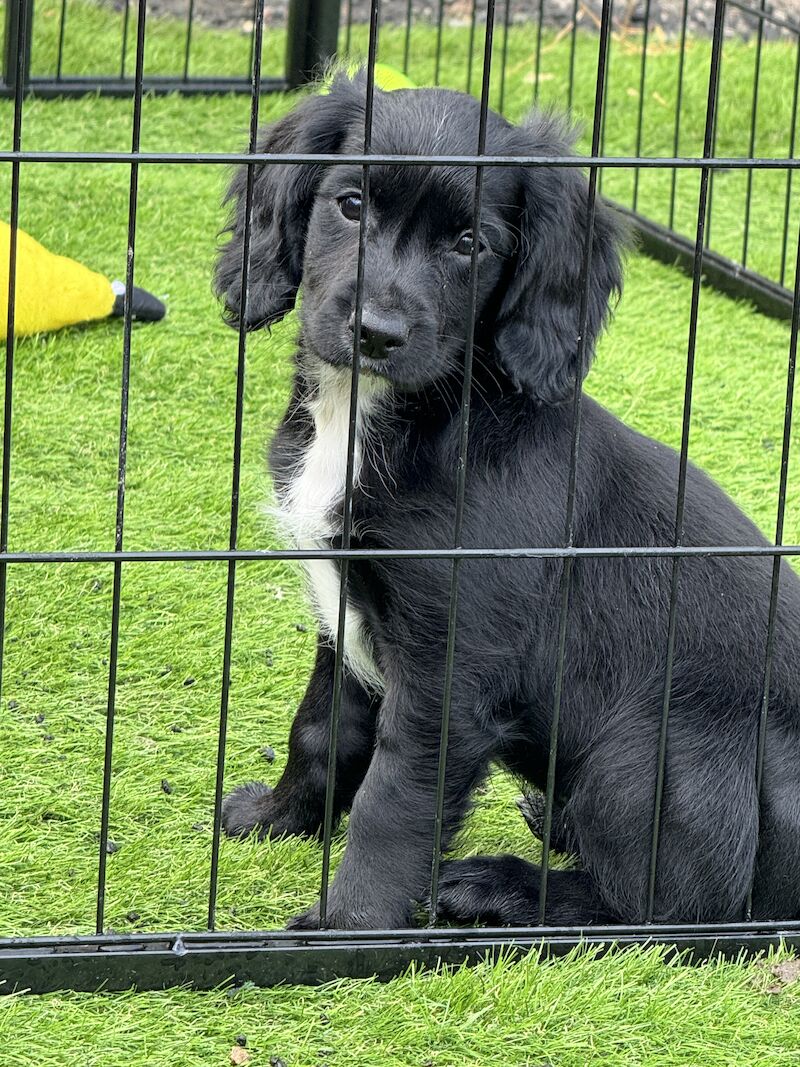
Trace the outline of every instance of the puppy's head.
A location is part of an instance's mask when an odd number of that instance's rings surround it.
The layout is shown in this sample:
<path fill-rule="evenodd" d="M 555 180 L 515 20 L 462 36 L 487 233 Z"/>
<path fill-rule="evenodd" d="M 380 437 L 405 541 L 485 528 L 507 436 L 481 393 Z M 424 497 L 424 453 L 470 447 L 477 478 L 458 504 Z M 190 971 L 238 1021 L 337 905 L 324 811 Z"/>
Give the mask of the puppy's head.
<path fill-rule="evenodd" d="M 587 180 L 574 168 L 498 166 L 484 168 L 480 234 L 473 233 L 475 169 L 468 167 L 374 165 L 370 168 L 360 354 L 362 370 L 385 377 L 401 390 L 415 391 L 456 370 L 464 359 L 473 243 L 479 242 L 475 341 L 515 385 L 543 402 L 556 403 L 567 397 L 576 378 L 584 376 L 608 311 L 609 296 L 621 286 L 618 225 L 608 208 L 597 203 L 591 237 L 585 343 L 580 345 L 581 296 L 589 215 Z M 255 169 L 251 199 L 249 282 L 246 302 L 241 291 L 247 183 L 246 169 L 236 174 L 228 196 L 234 203 L 230 242 L 220 251 L 215 285 L 234 325 L 244 316 L 248 330 L 280 320 L 293 306 L 301 282 L 303 342 L 320 360 L 346 368 L 352 360 L 362 191 L 361 166 L 315 164 L 262 165 Z M 375 90 L 371 152 L 455 157 L 476 153 L 480 107 L 472 97 L 444 90 Z M 268 130 L 258 150 L 267 153 L 360 153 L 364 148 L 365 80 L 340 76 L 326 95 L 312 96 Z M 567 155 L 573 140 L 557 121 L 537 113 L 521 128 L 489 113 L 486 152 L 491 155 Z"/>

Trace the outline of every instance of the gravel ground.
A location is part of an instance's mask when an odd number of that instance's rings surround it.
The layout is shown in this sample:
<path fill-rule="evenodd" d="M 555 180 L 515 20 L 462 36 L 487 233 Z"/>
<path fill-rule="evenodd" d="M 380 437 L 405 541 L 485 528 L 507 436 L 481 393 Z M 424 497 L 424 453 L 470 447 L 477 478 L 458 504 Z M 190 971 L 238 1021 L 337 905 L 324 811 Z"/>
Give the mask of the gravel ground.
<path fill-rule="evenodd" d="M 239 28 L 248 34 L 252 30 L 253 0 L 194 0 L 194 18 L 205 25 L 220 28 Z M 578 24 L 589 29 L 598 26 L 602 0 L 543 0 L 544 24 L 559 28 L 571 25 L 576 7 Z M 668 38 L 679 34 L 684 0 L 650 0 L 650 26 L 659 26 Z M 620 32 L 642 30 L 647 0 L 616 0 L 614 7 L 614 27 Z M 689 0 L 688 24 L 691 32 L 699 35 L 710 34 L 713 27 L 715 0 Z M 756 32 L 757 18 L 729 5 L 726 12 L 725 31 L 727 36 L 752 37 Z M 148 0 L 148 14 L 173 16 L 182 19 L 187 17 L 189 0 Z M 766 10 L 800 28 L 800 0 L 768 0 Z M 443 0 L 445 21 L 450 24 L 469 23 L 473 0 Z M 508 0 L 510 20 L 514 22 L 534 21 L 538 18 L 539 0 Z M 399 23 L 406 22 L 407 0 L 381 0 L 381 12 L 383 21 Z M 438 16 L 438 0 L 410 0 L 414 19 L 435 20 Z M 285 19 L 287 0 L 264 3 L 266 25 L 281 25 Z M 370 0 L 350 0 L 352 22 L 368 22 Z M 794 36 L 788 32 L 765 22 L 765 37 Z M 497 0 L 497 18 L 504 18 L 506 0 Z M 124 8 L 126 0 L 101 0 L 119 9 Z M 746 0 L 756 9 L 763 0 Z M 342 0 L 343 11 L 347 10 L 348 0 Z M 485 6 L 482 0 L 477 0 L 479 10 Z"/>

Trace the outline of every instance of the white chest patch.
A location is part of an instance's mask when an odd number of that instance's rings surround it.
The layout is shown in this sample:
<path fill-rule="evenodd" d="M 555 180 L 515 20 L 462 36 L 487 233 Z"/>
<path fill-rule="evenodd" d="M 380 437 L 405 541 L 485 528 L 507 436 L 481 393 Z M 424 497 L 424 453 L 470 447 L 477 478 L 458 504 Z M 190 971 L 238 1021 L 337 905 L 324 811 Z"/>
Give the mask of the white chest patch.
<path fill-rule="evenodd" d="M 286 532 L 298 548 L 328 547 L 330 538 L 341 531 L 333 514 L 344 497 L 345 489 L 350 396 L 350 372 L 321 367 L 319 393 L 307 406 L 315 424 L 315 432 L 297 476 L 279 496 L 279 519 Z M 322 633 L 335 645 L 338 629 L 340 574 L 338 567 L 330 560 L 308 560 L 304 562 L 312 604 Z M 383 680 L 374 658 L 371 638 L 361 612 L 348 601 L 346 609 L 344 658 L 349 669 L 367 688 L 380 692 L 383 688 Z M 369 419 L 386 387 L 383 381 L 365 376 L 360 379 L 354 456 L 353 485 L 358 483 Z"/>

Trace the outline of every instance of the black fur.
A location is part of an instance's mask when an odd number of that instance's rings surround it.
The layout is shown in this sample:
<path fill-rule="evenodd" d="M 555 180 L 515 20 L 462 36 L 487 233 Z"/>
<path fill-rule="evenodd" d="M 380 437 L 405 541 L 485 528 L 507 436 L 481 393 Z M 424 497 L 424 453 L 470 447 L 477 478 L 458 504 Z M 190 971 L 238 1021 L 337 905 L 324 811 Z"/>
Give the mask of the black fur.
<path fill-rule="evenodd" d="M 657 921 L 733 920 L 740 917 L 753 878 L 755 917 L 800 917 L 800 582 L 787 564 L 781 566 L 761 808 L 756 795 L 756 753 L 772 560 L 713 556 L 682 561 L 655 908 Z M 563 543 L 575 378 L 584 374 L 621 275 L 618 224 L 606 206 L 598 204 L 592 249 L 585 364 L 577 367 L 581 268 L 585 246 L 587 185 L 579 169 L 496 167 L 485 172 L 475 358 L 463 539 L 464 546 L 557 546 Z M 557 832 L 580 858 L 581 869 L 550 874 L 548 918 L 556 923 L 642 922 L 646 909 L 656 759 L 664 680 L 671 560 L 581 558 L 574 565 L 557 761 Z M 470 259 L 453 248 L 471 225 L 474 169 L 377 167 L 372 168 L 364 301 L 373 318 L 403 318 L 401 340 L 379 359 L 362 347 L 362 372 L 383 375 L 393 386 L 380 422 L 378 447 L 367 448 L 353 504 L 356 547 L 448 547 L 452 544 Z M 386 692 L 370 694 L 346 671 L 339 736 L 336 813 L 351 808 L 347 849 L 330 890 L 328 924 L 338 927 L 403 927 L 413 920 L 412 902 L 426 899 L 429 887 L 451 566 L 447 560 L 360 560 L 351 566 L 350 596 L 367 621 Z M 561 564 L 555 560 L 462 562 L 444 816 L 446 848 L 461 823 L 475 788 L 495 761 L 540 788 L 544 786 L 556 664 Z M 255 327 L 285 315 L 303 283 L 302 330 L 290 408 L 272 443 L 271 465 L 279 492 L 295 475 L 314 430 L 304 402 L 315 393 L 320 360 L 349 374 L 359 226 L 344 216 L 341 198 L 361 188 L 360 167 L 262 167 L 255 178 L 249 325 Z M 673 539 L 678 458 L 671 450 L 634 432 L 586 396 L 584 403 L 575 514 L 575 544 L 591 546 L 669 545 Z M 317 833 L 322 820 L 333 654 L 322 638 L 315 670 L 291 732 L 288 767 L 274 790 L 237 790 L 226 802 L 223 821 L 229 833 Z M 477 147 L 478 106 L 460 93 L 426 90 L 375 94 L 374 152 L 468 154 Z M 517 857 L 484 857 L 443 866 L 440 914 L 458 922 L 528 923 L 537 917 L 538 869 Z M 364 119 L 364 80 L 339 78 L 328 96 L 308 99 L 266 133 L 265 151 L 361 151 Z M 685 545 L 765 544 L 755 527 L 713 482 L 691 465 L 686 479 Z M 554 119 L 536 113 L 522 128 L 490 115 L 486 151 L 506 155 L 565 153 L 571 139 Z M 235 179 L 233 238 L 221 254 L 216 282 L 234 321 L 238 315 L 244 178 Z M 314 908 L 295 925 L 315 925 Z"/>

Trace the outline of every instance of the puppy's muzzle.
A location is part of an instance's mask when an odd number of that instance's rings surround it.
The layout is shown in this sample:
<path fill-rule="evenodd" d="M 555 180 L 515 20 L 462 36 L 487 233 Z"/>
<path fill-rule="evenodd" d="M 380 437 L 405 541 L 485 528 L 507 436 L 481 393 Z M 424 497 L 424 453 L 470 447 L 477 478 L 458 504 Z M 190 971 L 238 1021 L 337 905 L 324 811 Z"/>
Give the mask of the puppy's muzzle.
<path fill-rule="evenodd" d="M 385 312 L 367 304 L 362 311 L 360 339 L 360 352 L 363 357 L 374 360 L 384 360 L 403 346 L 408 339 L 410 331 L 409 324 L 400 312 Z M 351 333 L 355 331 L 355 311 L 352 311 L 348 324 Z"/>

